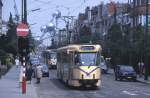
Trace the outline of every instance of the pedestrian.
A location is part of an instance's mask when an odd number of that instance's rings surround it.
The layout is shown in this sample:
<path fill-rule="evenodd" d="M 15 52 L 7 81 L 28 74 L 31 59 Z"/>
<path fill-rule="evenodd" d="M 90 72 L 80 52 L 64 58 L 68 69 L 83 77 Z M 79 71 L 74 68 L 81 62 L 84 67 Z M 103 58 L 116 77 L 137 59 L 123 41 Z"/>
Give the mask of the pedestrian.
<path fill-rule="evenodd" d="M 144 64 L 145 63 L 141 62 L 141 73 L 143 76 L 144 72 Z"/>
<path fill-rule="evenodd" d="M 36 81 L 37 84 L 41 82 L 40 81 L 42 77 L 42 67 L 39 63 L 36 67 L 36 73 L 37 83 Z"/>
<path fill-rule="evenodd" d="M 31 66 L 29 64 L 26 69 L 26 75 L 25 73 L 26 77 L 26 81 L 30 81 L 30 85 L 31 83 L 33 70 Z"/>
<path fill-rule="evenodd" d="M 17 69 L 20 63 L 18 58 L 15 59 L 15 64 L 17 67 Z"/>
<path fill-rule="evenodd" d="M 144 63 L 142 61 L 138 63 L 139 69 L 139 77 L 142 77 L 144 70 Z"/>

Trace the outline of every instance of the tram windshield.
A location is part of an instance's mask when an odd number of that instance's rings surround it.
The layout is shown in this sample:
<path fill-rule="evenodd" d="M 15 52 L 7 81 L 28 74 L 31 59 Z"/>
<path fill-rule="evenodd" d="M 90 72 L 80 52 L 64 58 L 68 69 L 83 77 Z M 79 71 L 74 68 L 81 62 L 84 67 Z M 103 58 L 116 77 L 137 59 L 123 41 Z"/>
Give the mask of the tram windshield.
<path fill-rule="evenodd" d="M 56 53 L 51 53 L 51 59 L 56 59 L 56 55 L 57 57 Z"/>
<path fill-rule="evenodd" d="M 75 55 L 75 63 L 78 65 L 82 65 L 89 66 L 96 65 L 97 55 L 97 53 L 79 53 Z"/>

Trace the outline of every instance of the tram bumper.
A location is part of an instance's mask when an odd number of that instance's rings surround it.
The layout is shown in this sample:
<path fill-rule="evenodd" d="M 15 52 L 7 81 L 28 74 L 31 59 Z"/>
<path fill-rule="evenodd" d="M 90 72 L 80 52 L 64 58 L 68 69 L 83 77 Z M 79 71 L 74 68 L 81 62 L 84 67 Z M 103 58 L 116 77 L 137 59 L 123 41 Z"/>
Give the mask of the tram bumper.
<path fill-rule="evenodd" d="M 93 79 L 95 80 L 79 80 L 79 83 L 83 85 L 95 85 L 98 81 L 98 79 Z"/>

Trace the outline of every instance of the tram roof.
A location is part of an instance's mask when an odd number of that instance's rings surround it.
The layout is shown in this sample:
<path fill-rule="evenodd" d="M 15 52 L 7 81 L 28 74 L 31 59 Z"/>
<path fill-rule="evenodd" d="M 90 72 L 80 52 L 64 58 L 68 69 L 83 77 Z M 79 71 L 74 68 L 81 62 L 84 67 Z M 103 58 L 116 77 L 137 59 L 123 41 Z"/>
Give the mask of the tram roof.
<path fill-rule="evenodd" d="M 56 52 L 58 50 L 56 49 L 47 49 L 42 51 L 46 52 Z"/>
<path fill-rule="evenodd" d="M 80 52 L 91 51 L 96 52 L 97 51 L 101 51 L 102 50 L 101 45 L 95 44 L 91 45 L 93 44 L 83 44 L 77 45 L 79 44 L 73 44 L 75 45 L 70 45 L 62 47 L 57 49 L 58 51 L 62 50 L 75 51 Z M 95 47 L 91 50 L 90 48 L 90 50 L 82 49 L 80 49 L 85 47 Z"/>

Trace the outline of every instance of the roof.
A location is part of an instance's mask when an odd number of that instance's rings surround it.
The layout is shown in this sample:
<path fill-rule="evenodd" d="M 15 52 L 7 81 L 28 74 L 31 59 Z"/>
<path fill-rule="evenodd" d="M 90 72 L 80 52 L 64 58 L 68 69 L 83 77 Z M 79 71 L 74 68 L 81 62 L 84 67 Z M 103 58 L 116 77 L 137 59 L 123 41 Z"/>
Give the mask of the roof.
<path fill-rule="evenodd" d="M 0 1 L 0 3 L 3 7 L 3 4 L 1 0 Z"/>
<path fill-rule="evenodd" d="M 74 44 L 72 45 L 70 45 L 62 47 L 56 50 L 58 50 L 58 51 L 62 50 L 71 51 L 83 52 L 88 51 L 94 51 L 92 52 L 96 51 L 94 52 L 98 51 L 101 51 L 102 50 L 100 45 L 96 45 L 86 44 L 83 45 L 79 44 L 81 45 Z M 84 47 L 82 48 L 90 47 L 91 47 L 91 46 L 95 48 L 91 50 L 83 49 L 80 48 Z"/>

